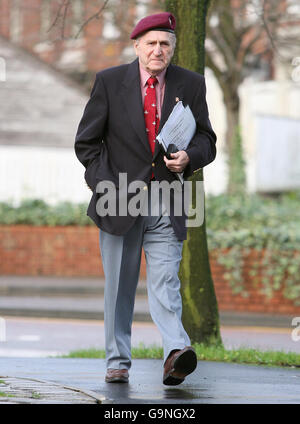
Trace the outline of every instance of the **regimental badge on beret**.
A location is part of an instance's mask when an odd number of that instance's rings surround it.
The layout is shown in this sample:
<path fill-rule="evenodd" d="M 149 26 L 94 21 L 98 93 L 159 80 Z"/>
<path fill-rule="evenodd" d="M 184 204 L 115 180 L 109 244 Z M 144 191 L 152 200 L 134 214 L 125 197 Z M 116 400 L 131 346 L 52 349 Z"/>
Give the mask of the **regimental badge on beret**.
<path fill-rule="evenodd" d="M 150 30 L 163 31 L 174 33 L 176 25 L 176 21 L 174 15 L 169 12 L 163 12 L 161 13 L 153 14 L 146 17 L 140 20 L 132 32 L 130 38 L 135 39 L 140 36 L 146 32 Z"/>

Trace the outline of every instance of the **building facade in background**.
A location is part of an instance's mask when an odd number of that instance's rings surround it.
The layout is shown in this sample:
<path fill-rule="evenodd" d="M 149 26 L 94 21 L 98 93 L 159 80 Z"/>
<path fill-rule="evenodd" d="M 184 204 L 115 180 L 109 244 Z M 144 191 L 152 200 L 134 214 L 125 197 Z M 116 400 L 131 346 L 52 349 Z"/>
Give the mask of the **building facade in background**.
<path fill-rule="evenodd" d="M 110 0 L 104 8 L 105 0 L 72 0 L 68 1 L 58 0 L 0 0 L 0 34 L 7 39 L 31 52 L 47 63 L 52 65 L 80 81 L 90 84 L 95 72 L 108 67 L 121 64 L 131 59 L 133 54 L 129 37 L 136 20 L 149 13 L 155 12 L 158 8 L 157 1 L 139 0 Z"/>

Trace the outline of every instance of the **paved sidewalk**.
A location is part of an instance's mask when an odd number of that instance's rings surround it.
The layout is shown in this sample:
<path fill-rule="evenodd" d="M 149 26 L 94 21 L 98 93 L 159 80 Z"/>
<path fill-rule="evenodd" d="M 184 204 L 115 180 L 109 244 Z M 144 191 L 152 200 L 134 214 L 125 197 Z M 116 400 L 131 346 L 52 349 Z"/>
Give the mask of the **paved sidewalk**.
<path fill-rule="evenodd" d="M 103 281 L 89 279 L 39 278 L 7 277 L 1 276 L 0 281 L 0 317 L 7 316 L 7 341 L 0 346 L 0 404 L 9 403 L 83 403 L 122 404 L 146 404 L 249 403 L 300 403 L 300 372 L 298 368 L 274 368 L 259 366 L 199 361 L 197 369 L 181 386 L 171 387 L 162 385 L 162 360 L 133 360 L 133 365 L 130 371 L 130 384 L 105 384 L 105 361 L 100 359 L 72 359 L 40 357 L 43 349 L 47 354 L 57 346 L 70 350 L 71 338 L 75 335 L 78 342 L 87 344 L 92 340 L 102 343 L 99 338 L 103 336 L 103 325 L 100 321 L 102 317 Z M 300 352 L 300 342 L 291 342 L 291 321 L 293 317 L 273 316 L 265 314 L 247 314 L 221 313 L 221 331 L 224 345 L 228 348 L 246 345 L 253 347 Z M 134 335 L 136 341 L 159 341 L 157 330 L 151 325 L 149 313 L 144 282 L 141 282 L 137 295 Z M 30 357 L 19 357 L 20 349 L 28 353 L 28 342 L 38 344 L 40 350 Z M 86 318 L 82 321 L 64 319 L 69 318 Z M 29 317 L 44 316 L 43 321 Z M 52 318 L 65 318 L 60 321 Z M 17 357 L 12 357 L 12 351 Z"/>
<path fill-rule="evenodd" d="M 105 400 L 104 396 L 85 390 L 68 386 L 65 384 L 60 384 L 35 378 L 0 376 L 0 404 L 81 404 L 91 404 L 100 403 Z"/>
<path fill-rule="evenodd" d="M 54 383 L 59 385 L 57 397 L 52 389 L 52 402 L 60 403 L 63 399 L 72 403 L 72 399 L 65 398 L 62 392 L 63 386 L 74 387 L 86 394 L 86 402 L 90 403 L 93 398 L 99 397 L 98 402 L 105 404 L 218 404 L 273 404 L 300 403 L 300 370 L 293 367 L 289 369 L 214 362 L 198 361 L 198 366 L 195 372 L 186 378 L 185 382 L 178 386 L 163 386 L 162 381 L 162 360 L 134 360 L 130 373 L 130 384 L 108 384 L 104 382 L 105 370 L 105 361 L 100 359 L 74 359 L 52 358 L 33 359 L 15 358 L 0 358 L 0 379 L 5 381 L 6 376 L 22 379 L 41 380 L 48 382 L 48 387 L 55 387 Z M 38 394 L 42 389 L 37 383 L 34 389 Z M 34 403 L 39 403 L 37 398 Z"/>

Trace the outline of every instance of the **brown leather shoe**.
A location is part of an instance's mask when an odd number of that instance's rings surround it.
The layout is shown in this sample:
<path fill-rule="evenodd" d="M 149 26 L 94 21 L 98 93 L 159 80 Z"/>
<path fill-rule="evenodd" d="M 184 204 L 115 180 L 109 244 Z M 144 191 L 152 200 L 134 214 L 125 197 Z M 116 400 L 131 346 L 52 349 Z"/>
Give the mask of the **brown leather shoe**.
<path fill-rule="evenodd" d="M 177 385 L 183 382 L 186 376 L 194 371 L 197 365 L 197 357 L 194 349 L 190 345 L 181 350 L 172 351 L 166 361 L 164 365 L 163 384 L 168 385 Z"/>
<path fill-rule="evenodd" d="M 128 383 L 129 379 L 128 369 L 116 369 L 108 368 L 107 371 L 105 378 L 105 382 L 110 383 Z"/>

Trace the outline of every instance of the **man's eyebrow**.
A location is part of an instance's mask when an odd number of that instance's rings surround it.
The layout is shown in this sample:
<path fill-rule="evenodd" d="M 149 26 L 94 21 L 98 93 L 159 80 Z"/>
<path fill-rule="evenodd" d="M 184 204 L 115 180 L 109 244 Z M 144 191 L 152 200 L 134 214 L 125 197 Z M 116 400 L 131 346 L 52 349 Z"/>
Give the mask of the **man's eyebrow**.
<path fill-rule="evenodd" d="M 150 43 L 157 42 L 157 40 L 160 44 L 165 43 L 171 44 L 170 43 L 170 41 L 166 39 L 162 40 L 158 40 L 150 39 L 145 41 L 147 42 L 145 43 Z"/>

